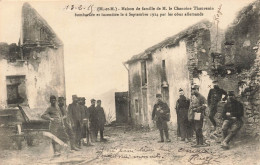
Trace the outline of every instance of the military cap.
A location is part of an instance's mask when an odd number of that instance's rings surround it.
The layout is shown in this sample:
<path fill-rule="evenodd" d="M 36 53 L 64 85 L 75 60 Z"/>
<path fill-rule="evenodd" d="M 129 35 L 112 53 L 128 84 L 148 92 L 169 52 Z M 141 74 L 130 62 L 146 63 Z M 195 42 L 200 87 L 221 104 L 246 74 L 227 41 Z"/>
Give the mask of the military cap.
<path fill-rule="evenodd" d="M 96 101 L 95 99 L 91 99 L 91 102 Z"/>
<path fill-rule="evenodd" d="M 80 97 L 81 100 L 86 100 L 86 98 L 84 97 Z"/>
<path fill-rule="evenodd" d="M 228 96 L 235 96 L 235 95 L 234 91 L 228 91 Z"/>
<path fill-rule="evenodd" d="M 156 98 L 161 97 L 163 96 L 160 94 L 156 94 Z"/>
<path fill-rule="evenodd" d="M 72 98 L 77 98 L 77 95 L 72 95 Z"/>
<path fill-rule="evenodd" d="M 58 97 L 58 100 L 65 100 L 65 98 L 63 97 Z"/>
<path fill-rule="evenodd" d="M 56 101 L 56 97 L 53 95 L 51 95 L 50 98 L 50 100 L 55 99 Z"/>
<path fill-rule="evenodd" d="M 183 91 L 182 87 L 181 89 L 180 87 L 179 92 Z"/>
<path fill-rule="evenodd" d="M 199 86 L 197 85 L 192 85 L 191 89 L 199 89 Z"/>

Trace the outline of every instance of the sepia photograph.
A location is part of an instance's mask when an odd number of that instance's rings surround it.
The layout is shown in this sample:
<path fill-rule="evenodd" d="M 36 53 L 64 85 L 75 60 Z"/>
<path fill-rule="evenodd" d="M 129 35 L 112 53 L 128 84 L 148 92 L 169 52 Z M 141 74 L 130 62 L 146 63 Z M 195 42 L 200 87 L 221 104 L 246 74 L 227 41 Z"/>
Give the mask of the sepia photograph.
<path fill-rule="evenodd" d="M 0 165 L 50 165 L 91 165 L 98 164 L 129 165 L 133 164 L 164 165 L 260 165 L 260 0 L 146 0 L 96 0 L 27 0 L 0 0 Z"/>

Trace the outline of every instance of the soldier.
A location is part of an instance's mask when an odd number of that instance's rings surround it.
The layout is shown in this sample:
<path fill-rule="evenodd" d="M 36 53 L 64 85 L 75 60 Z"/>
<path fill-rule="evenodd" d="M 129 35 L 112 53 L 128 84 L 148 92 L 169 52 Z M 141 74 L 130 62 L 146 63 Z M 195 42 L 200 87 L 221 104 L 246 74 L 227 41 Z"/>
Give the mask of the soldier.
<path fill-rule="evenodd" d="M 87 146 L 91 145 L 90 141 L 90 137 L 89 122 L 89 114 L 90 116 L 87 106 L 85 104 L 85 99 L 86 101 L 85 97 L 80 98 L 80 101 L 81 99 L 80 103 L 82 114 L 82 138 L 86 138 L 87 142 L 88 143 L 84 143 L 84 142 L 83 140 L 83 145 L 86 146 L 87 144 Z"/>
<path fill-rule="evenodd" d="M 210 89 L 208 96 L 209 115 L 209 118 L 214 127 L 213 131 L 215 131 L 217 126 L 216 122 L 214 118 L 215 114 L 216 116 L 217 110 L 218 102 L 221 100 L 223 95 L 225 96 L 224 99 L 225 101 L 227 96 L 227 92 L 222 89 L 217 85 L 217 81 L 213 81 L 214 85 L 214 88 L 212 89 Z"/>
<path fill-rule="evenodd" d="M 104 140 L 103 133 L 104 129 L 104 125 L 106 122 L 106 118 L 103 107 L 101 107 L 101 100 L 97 100 L 97 104 L 96 109 L 98 116 L 98 130 L 100 133 L 100 141 L 104 141 L 103 142 L 107 140 L 105 138 Z"/>
<path fill-rule="evenodd" d="M 234 91 L 229 91 L 228 94 L 228 98 L 227 102 L 224 106 L 223 112 L 222 113 L 222 117 L 224 121 L 222 127 L 223 138 L 222 147 L 225 149 L 229 149 L 229 145 L 228 144 L 237 133 L 239 131 L 243 124 L 242 118 L 244 114 L 244 109 L 242 103 L 241 103 L 235 99 Z M 230 129 L 230 131 L 228 134 L 228 129 Z"/>
<path fill-rule="evenodd" d="M 97 112 L 95 106 L 96 101 L 95 99 L 91 99 L 91 105 L 88 109 L 90 115 L 89 116 L 90 125 L 91 139 L 92 142 L 96 142 L 97 141 L 98 125 L 98 117 Z"/>
<path fill-rule="evenodd" d="M 204 116 L 206 107 L 206 100 L 199 92 L 199 87 L 200 86 L 196 85 L 191 89 L 191 96 L 192 94 L 191 100 L 189 112 L 188 119 L 191 121 L 193 121 L 194 128 L 196 135 L 196 145 L 192 146 L 194 147 L 198 147 L 203 146 L 203 136 L 202 131 Z"/>
<path fill-rule="evenodd" d="M 153 109 L 152 116 L 152 120 L 156 121 L 157 128 L 159 129 L 161 139 L 162 140 L 158 141 L 159 143 L 164 142 L 164 138 L 163 131 L 164 131 L 167 143 L 168 142 L 172 141 L 169 138 L 168 128 L 167 121 L 171 120 L 170 119 L 170 110 L 167 104 L 168 103 L 163 102 L 162 99 L 162 95 L 160 94 L 156 94 L 157 102 L 154 106 Z"/>
<path fill-rule="evenodd" d="M 69 104 L 68 109 L 68 116 L 70 119 L 72 127 L 73 132 L 75 136 L 75 143 L 77 147 L 77 148 L 81 148 L 81 110 L 78 104 L 78 100 L 79 102 L 77 95 L 73 95 L 72 98 L 72 102 L 73 100 L 72 104 Z"/>
<path fill-rule="evenodd" d="M 50 120 L 50 132 L 64 142 L 67 142 L 67 137 L 65 131 L 63 127 L 62 118 L 60 110 L 57 108 L 56 107 L 56 97 L 52 95 L 51 97 L 50 95 L 50 100 L 51 106 L 47 108 L 47 110 L 41 115 L 41 119 L 42 118 L 46 120 Z M 57 145 L 57 143 L 53 140 L 52 139 L 52 144 L 54 152 L 54 156 L 59 156 L 60 154 L 60 150 Z"/>
<path fill-rule="evenodd" d="M 71 147 L 71 151 L 72 150 L 78 151 L 79 150 L 75 145 L 75 137 L 74 137 L 72 129 L 70 123 L 69 119 L 68 119 L 66 110 L 65 105 L 65 98 L 63 97 L 58 97 L 58 105 L 61 112 L 63 119 L 64 117 L 63 121 L 66 133 L 67 133 L 70 143 Z"/>
<path fill-rule="evenodd" d="M 193 134 L 193 131 L 192 126 L 190 121 L 188 121 L 188 112 L 189 108 L 190 100 L 184 96 L 184 91 L 181 89 L 179 89 L 179 96 L 180 96 L 176 103 L 176 107 L 177 121 L 177 135 L 181 137 L 181 141 L 185 141 L 185 139 L 186 137 L 188 141 L 191 141 L 190 137 L 191 138 Z"/>

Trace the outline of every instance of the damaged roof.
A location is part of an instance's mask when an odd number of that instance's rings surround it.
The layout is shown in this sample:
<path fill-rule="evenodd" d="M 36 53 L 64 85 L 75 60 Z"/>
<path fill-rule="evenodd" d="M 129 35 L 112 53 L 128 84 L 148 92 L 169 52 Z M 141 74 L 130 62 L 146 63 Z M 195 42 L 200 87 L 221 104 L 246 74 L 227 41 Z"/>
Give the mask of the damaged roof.
<path fill-rule="evenodd" d="M 172 45 L 178 44 L 179 41 L 185 37 L 192 34 L 195 31 L 203 29 L 209 29 L 212 27 L 212 23 L 207 20 L 203 20 L 191 26 L 177 34 L 171 37 L 166 38 L 166 39 L 159 43 L 147 49 L 143 52 L 133 56 L 133 57 L 124 63 L 128 64 L 133 63 L 140 60 L 144 60 L 148 59 L 150 55 L 156 51 L 158 49 Z"/>
<path fill-rule="evenodd" d="M 39 37 L 37 34 L 40 32 L 35 32 L 36 30 L 39 31 L 38 27 L 44 30 L 44 35 L 46 36 L 47 40 L 45 41 L 41 41 L 42 43 L 46 42 L 46 41 L 56 45 L 63 45 L 62 41 L 59 38 L 51 27 L 43 17 L 28 3 L 27 2 L 23 4 L 22 11 L 22 31 L 23 33 L 21 37 L 22 38 L 22 42 L 24 43 L 29 41 L 30 42 L 40 41 Z"/>

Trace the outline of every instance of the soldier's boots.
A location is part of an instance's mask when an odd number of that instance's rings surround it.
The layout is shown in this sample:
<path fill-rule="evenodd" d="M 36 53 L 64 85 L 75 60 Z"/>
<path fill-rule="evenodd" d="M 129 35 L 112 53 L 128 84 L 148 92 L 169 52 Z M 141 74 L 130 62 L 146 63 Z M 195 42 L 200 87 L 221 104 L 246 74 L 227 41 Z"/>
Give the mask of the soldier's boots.
<path fill-rule="evenodd" d="M 233 137 L 234 135 L 234 133 L 232 132 L 228 134 L 223 141 L 221 145 L 223 147 L 221 148 L 228 149 L 229 149 L 229 143 Z"/>
<path fill-rule="evenodd" d="M 105 139 L 103 135 L 103 131 L 100 131 L 100 141 L 102 142 L 106 142 L 108 140 L 106 139 Z"/>
<path fill-rule="evenodd" d="M 222 148 L 225 149 L 229 149 L 229 146 L 227 142 L 225 141 L 223 141 L 221 145 Z"/>
<path fill-rule="evenodd" d="M 166 142 L 171 142 L 170 138 L 169 140 L 169 135 L 168 130 L 163 131 L 165 132 L 166 140 Z"/>
<path fill-rule="evenodd" d="M 161 140 L 157 142 L 160 143 L 164 142 L 164 139 L 163 130 L 160 130 L 160 136 Z"/>
<path fill-rule="evenodd" d="M 227 131 L 223 131 L 222 129 L 222 136 L 223 142 L 227 136 Z"/>

